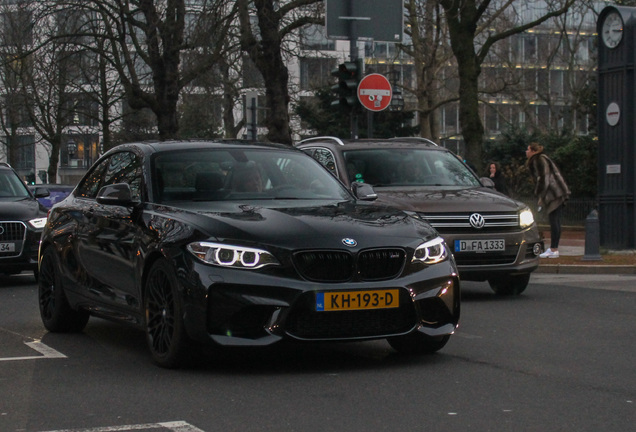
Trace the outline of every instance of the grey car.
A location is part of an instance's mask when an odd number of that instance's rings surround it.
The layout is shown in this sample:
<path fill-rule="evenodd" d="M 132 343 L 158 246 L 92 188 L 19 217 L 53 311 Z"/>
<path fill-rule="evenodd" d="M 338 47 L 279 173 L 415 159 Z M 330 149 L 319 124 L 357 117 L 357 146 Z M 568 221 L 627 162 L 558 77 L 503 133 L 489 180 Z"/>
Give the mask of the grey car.
<path fill-rule="evenodd" d="M 429 222 L 441 235 L 454 255 L 462 280 L 487 281 L 494 292 L 500 295 L 517 295 L 524 291 L 529 282 L 531 272 L 537 268 L 543 243 L 531 210 L 524 204 L 494 190 L 492 182 L 486 178 L 481 179 L 453 152 L 426 139 L 409 138 L 343 140 L 335 137 L 316 137 L 301 141 L 295 145 L 320 162 L 349 188 L 354 189 L 361 183 L 371 184 L 378 196 L 377 201 L 408 211 Z"/>
<path fill-rule="evenodd" d="M 15 170 L 8 164 L 0 161 L 0 274 L 12 275 L 31 270 L 37 278 L 37 257 L 40 238 L 42 230 L 46 222 L 47 214 L 46 209 L 35 199 L 46 197 L 49 192 L 45 189 L 41 189 L 34 195 L 27 187 Z"/>

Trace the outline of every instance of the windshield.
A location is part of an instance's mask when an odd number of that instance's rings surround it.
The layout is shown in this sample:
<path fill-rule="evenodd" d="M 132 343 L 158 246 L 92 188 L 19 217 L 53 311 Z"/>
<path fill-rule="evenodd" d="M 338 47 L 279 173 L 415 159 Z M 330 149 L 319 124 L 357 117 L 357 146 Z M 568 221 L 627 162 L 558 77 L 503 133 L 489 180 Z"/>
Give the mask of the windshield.
<path fill-rule="evenodd" d="M 29 192 L 26 186 L 14 172 L 9 170 L 2 170 L 0 173 L 0 198 L 24 198 L 29 196 Z"/>
<path fill-rule="evenodd" d="M 350 181 L 364 182 L 376 186 L 450 186 L 473 187 L 480 186 L 479 179 L 451 152 L 427 149 L 394 149 L 382 148 L 378 149 L 350 150 L 343 152 Z"/>
<path fill-rule="evenodd" d="M 301 152 L 283 150 L 235 149 L 212 149 L 171 152 L 158 155 L 154 161 L 154 186 L 159 202 L 192 200 L 197 201 L 215 201 L 293 199 L 350 200 L 351 196 L 344 187 L 315 160 Z"/>

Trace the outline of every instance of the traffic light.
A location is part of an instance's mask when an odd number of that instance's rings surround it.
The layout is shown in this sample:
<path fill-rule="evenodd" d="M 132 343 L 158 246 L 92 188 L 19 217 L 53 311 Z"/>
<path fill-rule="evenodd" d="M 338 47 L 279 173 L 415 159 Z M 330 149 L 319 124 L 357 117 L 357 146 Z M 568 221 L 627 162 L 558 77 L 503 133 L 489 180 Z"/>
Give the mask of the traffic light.
<path fill-rule="evenodd" d="M 358 106 L 359 102 L 357 92 L 358 85 L 361 77 L 361 63 L 360 59 L 355 61 L 345 62 L 332 70 L 331 75 L 337 77 L 338 81 L 331 89 L 336 95 L 337 99 L 332 104 L 332 106 L 339 106 L 352 109 Z"/>

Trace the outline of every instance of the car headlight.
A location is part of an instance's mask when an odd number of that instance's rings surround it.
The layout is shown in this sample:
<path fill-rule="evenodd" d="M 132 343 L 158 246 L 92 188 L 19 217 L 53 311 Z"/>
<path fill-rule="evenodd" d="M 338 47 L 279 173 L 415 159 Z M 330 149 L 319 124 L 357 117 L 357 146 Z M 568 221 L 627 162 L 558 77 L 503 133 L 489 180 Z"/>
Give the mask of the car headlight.
<path fill-rule="evenodd" d="M 218 266 L 245 269 L 258 269 L 268 265 L 279 265 L 278 260 L 271 254 L 264 250 L 246 247 L 206 242 L 194 242 L 187 246 L 188 250 L 203 262 Z"/>
<path fill-rule="evenodd" d="M 531 226 L 534 222 L 534 218 L 533 214 L 531 210 L 527 208 L 526 208 L 520 212 L 519 217 L 519 223 L 521 228 L 525 228 Z"/>
<path fill-rule="evenodd" d="M 37 219 L 32 219 L 28 221 L 31 226 L 37 229 L 43 229 L 46 224 L 47 218 L 35 218 Z"/>
<path fill-rule="evenodd" d="M 443 238 L 439 237 L 421 244 L 416 249 L 412 261 L 413 262 L 420 262 L 426 264 L 434 264 L 445 260 L 448 256 L 448 252 Z"/>

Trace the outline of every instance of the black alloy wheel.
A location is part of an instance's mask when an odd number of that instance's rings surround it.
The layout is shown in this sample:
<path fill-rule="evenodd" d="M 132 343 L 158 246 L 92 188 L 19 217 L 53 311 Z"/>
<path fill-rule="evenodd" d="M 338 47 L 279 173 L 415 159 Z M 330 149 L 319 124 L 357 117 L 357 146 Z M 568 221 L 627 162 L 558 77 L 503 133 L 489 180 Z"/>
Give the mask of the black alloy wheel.
<path fill-rule="evenodd" d="M 161 367 L 170 368 L 178 367 L 182 363 L 188 343 L 182 319 L 183 312 L 177 289 L 178 283 L 174 272 L 168 262 L 164 259 L 160 259 L 153 264 L 149 272 L 145 288 L 144 302 L 146 322 L 146 339 L 153 361 Z"/>
<path fill-rule="evenodd" d="M 61 283 L 59 260 L 55 251 L 54 247 L 50 246 L 44 251 L 41 260 L 38 282 L 38 296 L 39 308 L 42 321 L 46 329 L 52 332 L 80 332 L 85 328 L 90 316 L 87 310 L 75 310 L 71 308 L 65 295 L 62 282 Z"/>

